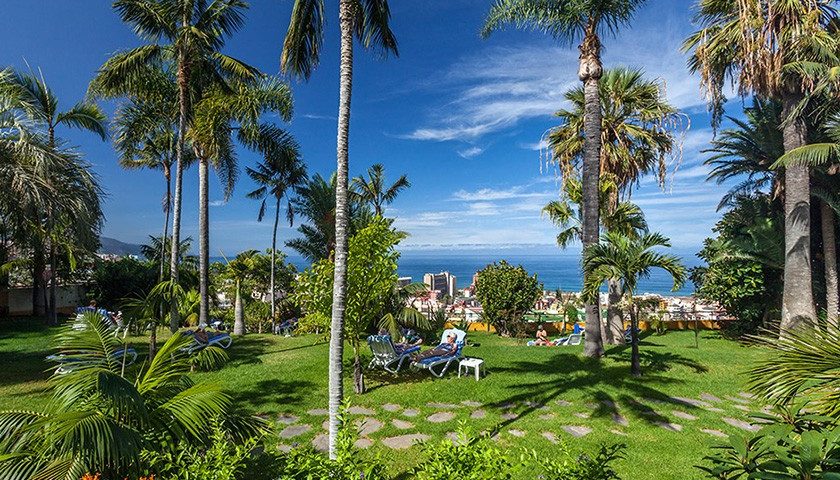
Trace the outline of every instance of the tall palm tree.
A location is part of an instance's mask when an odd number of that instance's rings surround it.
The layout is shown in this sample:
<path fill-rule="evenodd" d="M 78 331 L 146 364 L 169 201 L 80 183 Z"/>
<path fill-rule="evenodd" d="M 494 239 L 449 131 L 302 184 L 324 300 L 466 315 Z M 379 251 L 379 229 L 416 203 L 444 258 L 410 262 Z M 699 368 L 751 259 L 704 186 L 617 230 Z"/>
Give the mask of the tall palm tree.
<path fill-rule="evenodd" d="M 299 225 L 297 230 L 301 237 L 288 240 L 285 244 L 313 263 L 318 260 L 330 258 L 335 250 L 335 235 L 336 175 L 332 175 L 329 182 L 319 174 L 315 174 L 297 189 L 297 195 L 291 202 L 296 214 L 306 219 L 308 223 Z"/>
<path fill-rule="evenodd" d="M 298 144 L 293 139 L 289 138 L 287 148 L 278 148 L 267 151 L 264 160 L 254 169 L 246 167 L 246 174 L 260 186 L 246 196 L 249 198 L 262 200 L 258 216 L 258 221 L 262 221 L 265 216 L 269 198 L 273 198 L 275 202 L 274 222 L 273 226 L 270 267 L 270 296 L 272 331 L 273 332 L 277 312 L 276 307 L 276 290 L 275 286 L 277 239 L 281 202 L 284 197 L 288 198 L 287 207 L 287 217 L 290 227 L 294 224 L 294 210 L 292 202 L 288 195 L 302 186 L 307 180 L 307 174 L 306 167 L 301 158 Z"/>
<path fill-rule="evenodd" d="M 601 57 L 601 35 L 614 34 L 620 27 L 628 24 L 637 9 L 643 4 L 645 0 L 495 0 L 487 16 L 481 33 L 485 37 L 509 24 L 542 31 L 557 39 L 571 43 L 579 41 L 580 58 L 578 76 L 583 85 L 584 99 L 584 138 L 582 172 L 583 196 L 583 232 L 582 241 L 584 249 L 598 242 L 599 232 L 599 187 L 601 156 L 601 104 L 598 84 L 603 72 Z M 599 358 L 603 353 L 599 304 L 586 304 L 586 330 L 584 354 L 589 357 Z"/>
<path fill-rule="evenodd" d="M 97 105 L 89 102 L 79 102 L 68 110 L 60 111 L 58 99 L 42 75 L 14 73 L 3 80 L 9 82 L 3 89 L 16 90 L 23 102 L 22 108 L 32 121 L 43 126 L 46 130 L 48 148 L 57 149 L 56 129 L 60 126 L 76 128 L 93 132 L 105 140 L 106 136 L 106 116 Z M 33 246 L 33 314 L 42 315 L 46 313 L 51 323 L 57 323 L 56 293 L 57 289 L 57 246 L 55 240 L 55 226 L 58 204 L 47 204 L 39 222 L 43 223 L 43 237 L 35 239 Z M 44 258 L 44 244 L 49 241 L 49 258 L 52 279 L 50 283 L 49 302 L 47 302 L 43 284 L 45 263 Z"/>
<path fill-rule="evenodd" d="M 813 91 L 814 85 L 802 72 L 810 69 L 809 65 L 835 63 L 838 40 L 828 27 L 838 18 L 831 0 L 792 1 L 788 0 L 766 0 L 759 2 L 733 2 L 726 0 L 700 0 L 698 15 L 701 28 L 685 40 L 684 49 L 691 52 L 690 69 L 699 73 L 713 113 L 713 126 L 719 125 L 725 100 L 722 88 L 731 81 L 737 82 L 740 96 L 753 95 L 762 99 L 776 99 L 782 106 L 782 135 L 785 152 L 807 144 L 808 132 L 802 101 Z M 781 331 L 785 332 L 811 322 L 816 318 L 811 277 L 809 168 L 804 165 L 796 165 L 785 169 L 785 243 L 786 247 Z"/>
<path fill-rule="evenodd" d="M 783 190 L 783 175 L 770 167 L 785 153 L 780 127 L 782 123 L 781 114 L 781 105 L 776 101 L 755 99 L 751 107 L 744 109 L 745 120 L 730 117 L 726 117 L 735 127 L 722 130 L 711 143 L 711 147 L 701 152 L 711 154 L 703 164 L 713 167 L 708 176 L 708 180 L 721 184 L 733 179 L 743 179 L 726 193 L 719 204 L 718 209 L 731 206 L 738 197 L 767 190 L 772 198 L 779 198 Z"/>
<path fill-rule="evenodd" d="M 342 356 L 343 352 L 349 216 L 348 195 L 349 135 L 353 68 L 354 38 L 358 40 L 365 49 L 379 49 L 384 56 L 390 53 L 398 56 L 397 41 L 390 28 L 390 11 L 388 0 L 339 0 L 338 11 L 340 38 L 340 73 L 337 142 L 336 235 L 334 290 L 331 319 L 331 332 L 329 368 L 329 457 L 335 460 L 338 430 L 340 426 L 339 411 L 343 396 Z M 324 0 L 295 0 L 281 56 L 281 70 L 307 80 L 319 62 L 324 37 L 323 33 L 325 4 Z"/>
<path fill-rule="evenodd" d="M 393 202 L 400 191 L 410 187 L 410 183 L 405 175 L 401 175 L 394 183 L 386 187 L 385 183 L 384 168 L 383 164 L 377 163 L 368 168 L 367 174 L 368 178 L 361 176 L 357 177 L 352 180 L 352 188 L 351 192 L 358 202 L 370 204 L 373 207 L 375 215 L 382 217 L 384 206 Z"/>
<path fill-rule="evenodd" d="M 678 152 L 676 133 L 683 123 L 683 115 L 664 98 L 663 89 L 659 82 L 646 79 L 642 71 L 637 69 L 617 68 L 605 71 L 598 85 L 601 107 L 601 167 L 602 189 L 605 176 L 614 186 L 606 197 L 599 198 L 600 215 L 612 215 L 619 207 L 621 198 L 629 199 L 633 189 L 644 175 L 654 172 L 663 186 L 666 179 L 668 157 Z M 584 154 L 585 140 L 584 130 L 586 101 L 584 89 L 578 86 L 566 93 L 565 97 L 571 104 L 571 108 L 560 110 L 556 115 L 563 120 L 561 125 L 549 131 L 548 141 L 554 161 L 558 164 L 564 178 L 575 175 L 579 168 Z M 624 343 L 623 319 L 616 305 L 620 298 L 620 288 L 615 281 L 608 281 L 608 293 L 607 326 L 604 337 L 610 344 Z"/>
<path fill-rule="evenodd" d="M 292 98 L 289 86 L 273 77 L 264 77 L 254 83 L 233 83 L 231 92 L 221 87 L 210 89 L 194 106 L 194 120 L 188 133 L 199 165 L 199 290 L 201 297 L 199 321 L 205 324 L 209 321 L 209 168 L 213 164 L 225 187 L 224 197 L 230 198 L 238 173 L 234 135 L 241 145 L 266 155 L 277 149 L 293 147 L 286 132 L 271 124 L 259 123 L 264 113 L 273 112 L 285 121 L 290 121 L 292 112 Z"/>
<path fill-rule="evenodd" d="M 157 69 L 162 64 L 173 66 L 177 83 L 178 121 L 175 166 L 175 193 L 173 207 L 172 250 L 170 254 L 170 277 L 178 282 L 178 257 L 177 246 L 180 241 L 182 177 L 183 179 L 186 135 L 193 117 L 193 104 L 210 85 L 225 85 L 228 78 L 255 80 L 260 73 L 254 68 L 237 59 L 221 53 L 227 38 L 242 27 L 247 4 L 242 0 L 217 0 L 209 3 L 205 0 L 114 0 L 113 6 L 123 22 L 131 25 L 137 35 L 148 43 L 130 50 L 119 52 L 110 58 L 100 69 L 90 88 L 92 94 L 111 97 L 142 94 L 142 87 L 149 70 Z M 178 322 L 178 306 L 173 304 L 172 323 Z"/>
<path fill-rule="evenodd" d="M 597 296 L 603 282 L 609 279 L 618 279 L 622 287 L 622 295 L 625 300 L 631 321 L 631 374 L 636 377 L 641 376 L 641 371 L 638 344 L 638 328 L 637 310 L 634 300 L 638 279 L 650 276 L 651 269 L 658 268 L 665 270 L 673 279 L 673 291 L 679 289 L 685 281 L 686 271 L 679 258 L 673 255 L 658 253 L 652 249 L 659 247 L 670 247 L 670 241 L 659 233 L 647 233 L 634 238 L 625 236 L 618 232 L 609 232 L 602 237 L 601 243 L 590 246 L 584 251 L 584 267 L 589 274 L 583 288 L 583 297 L 591 299 Z"/>

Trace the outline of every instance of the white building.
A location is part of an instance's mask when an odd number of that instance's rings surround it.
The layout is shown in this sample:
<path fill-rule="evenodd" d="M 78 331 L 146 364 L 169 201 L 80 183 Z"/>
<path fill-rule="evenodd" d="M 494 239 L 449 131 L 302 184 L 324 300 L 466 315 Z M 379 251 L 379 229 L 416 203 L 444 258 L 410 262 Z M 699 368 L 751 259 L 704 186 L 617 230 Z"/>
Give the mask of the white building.
<path fill-rule="evenodd" d="M 430 291 L 436 291 L 440 297 L 447 295 L 451 298 L 455 298 L 457 292 L 456 281 L 456 277 L 448 272 L 441 272 L 437 274 L 426 273 L 423 278 L 423 282 L 428 286 Z"/>

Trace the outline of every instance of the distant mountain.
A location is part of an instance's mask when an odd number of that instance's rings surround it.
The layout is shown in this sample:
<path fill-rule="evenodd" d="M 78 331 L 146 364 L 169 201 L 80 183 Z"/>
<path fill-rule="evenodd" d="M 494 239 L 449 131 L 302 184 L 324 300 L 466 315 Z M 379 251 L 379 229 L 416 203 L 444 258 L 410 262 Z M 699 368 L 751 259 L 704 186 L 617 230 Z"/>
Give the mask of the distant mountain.
<path fill-rule="evenodd" d="M 101 244 L 98 253 L 117 255 L 135 255 L 140 256 L 140 245 L 126 243 L 115 239 L 103 236 L 99 238 Z"/>

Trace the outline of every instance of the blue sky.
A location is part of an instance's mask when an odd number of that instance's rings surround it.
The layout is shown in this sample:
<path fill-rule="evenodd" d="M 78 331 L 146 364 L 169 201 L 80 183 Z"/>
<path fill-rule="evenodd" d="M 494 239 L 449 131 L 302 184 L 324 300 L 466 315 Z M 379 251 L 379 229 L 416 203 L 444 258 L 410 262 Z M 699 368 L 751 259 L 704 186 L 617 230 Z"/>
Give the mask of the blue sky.
<path fill-rule="evenodd" d="M 559 194 L 553 171 L 541 161 L 540 137 L 557 122 L 551 114 L 564 106 L 562 94 L 577 83 L 577 51 L 538 33 L 508 30 L 483 41 L 477 34 L 489 2 L 474 0 L 392 0 L 393 28 L 400 43 L 400 57 L 383 60 L 357 49 L 356 57 L 351 132 L 351 174 L 357 175 L 374 162 L 383 162 L 391 179 L 404 172 L 413 184 L 387 211 L 410 235 L 403 248 L 444 247 L 455 244 L 505 245 L 552 244 L 556 230 L 540 213 L 541 206 Z M 707 183 L 701 150 L 713 136 L 697 79 L 688 73 L 679 46 L 691 29 L 691 1 L 652 0 L 639 11 L 632 28 L 604 41 L 603 59 L 606 67 L 623 65 L 643 68 L 649 77 L 662 80 L 669 99 L 688 116 L 682 157 L 673 159 L 666 189 L 660 189 L 653 178 L 645 179 L 632 198 L 644 209 L 652 228 L 672 238 L 675 248 L 696 252 L 720 215 L 714 210 L 726 187 Z M 6 4 L 0 23 L 0 65 L 40 68 L 66 107 L 82 97 L 95 70 L 115 51 L 136 46 L 139 42 L 128 27 L 122 24 L 107 2 L 57 2 L 53 0 L 31 0 Z M 66 130 L 59 133 L 81 149 L 94 166 L 107 192 L 104 235 L 139 244 L 162 229 L 161 199 L 164 181 L 159 173 L 121 170 L 110 145 L 87 133 Z M 310 171 L 327 175 L 334 169 L 338 71 L 337 1 L 327 0 L 328 20 L 324 58 L 309 83 L 293 83 L 295 115 L 288 127 L 300 141 Z M 258 203 L 244 197 L 254 186 L 243 173 L 231 200 L 223 203 L 218 180 L 211 183 L 211 255 L 270 246 L 271 224 L 256 222 Z M 229 41 L 227 52 L 269 73 L 277 73 L 280 49 L 292 4 L 291 0 L 253 0 L 244 29 Z M 197 173 L 194 168 L 185 174 L 184 234 L 197 237 Z M 256 155 L 243 151 L 239 157 L 241 167 L 258 162 Z M 731 102 L 728 114 L 738 115 L 741 101 Z M 281 239 L 295 235 L 287 225 L 280 232 Z"/>

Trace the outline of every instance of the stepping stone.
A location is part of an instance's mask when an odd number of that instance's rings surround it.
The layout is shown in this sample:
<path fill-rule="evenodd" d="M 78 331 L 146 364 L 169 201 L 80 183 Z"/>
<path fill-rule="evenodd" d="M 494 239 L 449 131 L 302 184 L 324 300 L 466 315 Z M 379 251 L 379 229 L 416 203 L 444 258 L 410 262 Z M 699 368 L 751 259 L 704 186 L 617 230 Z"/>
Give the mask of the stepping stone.
<path fill-rule="evenodd" d="M 354 442 L 354 446 L 357 448 L 362 449 L 366 449 L 372 446 L 374 442 L 368 438 L 359 438 Z"/>
<path fill-rule="evenodd" d="M 558 442 L 557 436 L 554 433 L 546 431 L 541 434 L 545 439 L 546 439 L 553 444 L 557 444 Z"/>
<path fill-rule="evenodd" d="M 664 422 L 653 422 L 653 424 L 663 428 L 666 430 L 669 430 L 673 432 L 682 432 L 683 426 L 678 423 Z"/>
<path fill-rule="evenodd" d="M 584 419 L 588 419 L 590 418 L 590 414 L 582 412 L 576 412 L 572 414 L 579 418 Z"/>
<path fill-rule="evenodd" d="M 700 398 L 703 400 L 710 402 L 721 402 L 723 401 L 719 398 L 711 394 L 707 393 L 701 393 Z"/>
<path fill-rule="evenodd" d="M 321 416 L 328 415 L 329 411 L 326 409 L 317 408 L 315 409 L 311 409 L 307 411 L 307 414 L 313 416 Z"/>
<path fill-rule="evenodd" d="M 410 429 L 414 427 L 414 424 L 411 423 L 403 420 L 398 419 L 394 419 L 391 423 L 396 428 L 401 430 L 405 430 Z"/>
<path fill-rule="evenodd" d="M 419 411 L 415 409 L 407 409 L 402 412 L 403 417 L 404 416 L 409 417 L 415 417 L 419 415 Z"/>
<path fill-rule="evenodd" d="M 661 405 L 666 404 L 667 402 L 663 400 L 651 398 L 642 398 L 642 401 L 649 403 Z M 678 401 L 680 400 L 675 400 L 675 398 L 671 398 L 671 401 Z"/>
<path fill-rule="evenodd" d="M 629 421 L 625 417 L 620 414 L 614 412 L 611 416 L 613 422 L 619 425 L 623 426 L 627 426 L 629 425 Z"/>
<path fill-rule="evenodd" d="M 739 397 L 727 396 L 726 399 L 740 404 L 745 405 L 750 403 L 749 400 Z"/>
<path fill-rule="evenodd" d="M 500 416 L 503 420 L 510 421 L 514 420 L 518 418 L 518 414 L 510 412 L 507 412 L 500 415 Z"/>
<path fill-rule="evenodd" d="M 459 438 L 457 432 L 447 432 L 445 435 L 446 438 L 450 440 L 453 444 L 457 445 L 459 442 Z"/>
<path fill-rule="evenodd" d="M 426 418 L 426 420 L 432 423 L 442 423 L 450 421 L 455 418 L 455 414 L 452 412 L 442 411 L 444 412 L 438 412 L 431 415 Z"/>
<path fill-rule="evenodd" d="M 383 427 L 383 423 L 375 418 L 366 417 L 366 418 L 356 420 L 355 424 L 356 424 L 360 436 L 365 437 L 379 430 Z"/>
<path fill-rule="evenodd" d="M 530 408 L 540 408 L 544 405 L 543 404 L 536 402 L 527 401 L 523 404 Z"/>
<path fill-rule="evenodd" d="M 562 427 L 561 427 L 565 432 L 573 436 L 573 437 L 578 438 L 585 436 L 592 432 L 591 428 L 584 426 L 575 426 L 567 425 Z"/>
<path fill-rule="evenodd" d="M 585 407 L 591 410 L 596 410 L 600 408 L 600 404 L 598 403 L 587 403 L 586 402 Z"/>
<path fill-rule="evenodd" d="M 615 429 L 611 429 L 610 432 L 616 435 L 623 436 L 627 436 L 628 434 L 619 430 Z"/>
<path fill-rule="evenodd" d="M 744 405 L 736 404 L 738 405 L 732 405 L 733 408 L 738 409 L 745 412 L 750 412 L 752 409 Z"/>
<path fill-rule="evenodd" d="M 315 450 L 320 452 L 324 452 L 328 451 L 329 447 L 329 438 L 327 434 L 318 434 L 311 442 Z"/>
<path fill-rule="evenodd" d="M 753 394 L 745 392 L 739 392 L 738 395 L 739 396 L 746 399 L 752 400 L 756 398 Z"/>
<path fill-rule="evenodd" d="M 284 429 L 278 434 L 280 438 L 285 439 L 289 439 L 303 434 L 309 431 L 312 427 L 307 424 L 302 424 L 298 425 L 292 425 L 288 426 Z"/>
<path fill-rule="evenodd" d="M 293 445 L 283 444 L 282 443 L 277 445 L 277 450 L 282 452 L 284 453 L 288 453 L 295 447 L 291 446 Z"/>
<path fill-rule="evenodd" d="M 555 418 L 555 414 L 553 413 L 547 413 L 539 416 L 539 419 L 542 420 L 546 421 Z"/>
<path fill-rule="evenodd" d="M 516 403 L 508 403 L 501 405 L 499 408 L 503 410 L 508 410 L 516 407 Z"/>
<path fill-rule="evenodd" d="M 451 404 L 447 403 L 429 402 L 431 403 L 427 403 L 427 406 L 431 408 L 442 409 L 456 409 L 461 407 L 461 405 Z"/>
<path fill-rule="evenodd" d="M 601 400 L 599 403 L 603 406 L 607 408 L 614 409 L 618 408 L 617 407 L 616 403 L 610 400 Z"/>
<path fill-rule="evenodd" d="M 289 425 L 295 423 L 299 420 L 299 417 L 289 414 L 280 414 L 277 419 L 277 422 L 282 424 Z"/>
<path fill-rule="evenodd" d="M 358 415 L 374 415 L 376 412 L 368 408 L 360 406 L 352 406 L 347 410 L 349 414 Z"/>
<path fill-rule="evenodd" d="M 721 413 L 725 411 L 724 410 L 720 408 L 714 407 L 705 407 L 705 410 L 717 413 Z"/>
<path fill-rule="evenodd" d="M 526 432 L 520 430 L 512 429 L 507 432 L 511 435 L 520 438 L 524 437 L 526 434 Z"/>
<path fill-rule="evenodd" d="M 480 409 L 472 412 L 470 416 L 471 419 L 480 419 L 485 418 L 486 414 L 486 410 Z"/>
<path fill-rule="evenodd" d="M 322 427 L 323 429 L 328 431 L 329 429 L 329 420 L 325 420 L 322 424 Z"/>
<path fill-rule="evenodd" d="M 722 420 L 726 423 L 737 428 L 752 432 L 759 431 L 760 427 L 745 421 L 732 418 L 728 417 L 723 417 Z"/>
<path fill-rule="evenodd" d="M 676 403 L 680 403 L 686 405 L 700 408 L 704 408 L 711 407 L 709 403 L 702 400 L 690 398 L 682 397 L 671 397 L 671 401 Z"/>
<path fill-rule="evenodd" d="M 403 408 L 399 405 L 395 404 L 390 404 L 390 403 L 382 406 L 383 410 L 390 412 L 396 412 L 402 409 Z"/>
<path fill-rule="evenodd" d="M 413 433 L 415 434 L 409 434 L 385 438 L 380 441 L 388 448 L 399 450 L 409 448 L 418 442 L 423 442 L 429 440 L 431 437 L 425 434 Z"/>
<path fill-rule="evenodd" d="M 689 420 L 693 421 L 698 419 L 698 417 L 688 413 L 680 411 L 673 411 L 672 414 L 677 417 L 685 420 Z"/>
<path fill-rule="evenodd" d="M 480 402 L 479 402 L 467 400 L 461 402 L 464 406 L 476 408 L 474 407 L 481 407 L 483 404 Z"/>
<path fill-rule="evenodd" d="M 713 429 L 700 429 L 700 431 L 712 436 L 720 438 L 727 438 L 727 434 L 721 431 Z"/>
<path fill-rule="evenodd" d="M 563 407 L 567 407 L 572 405 L 572 403 L 562 399 L 558 399 L 555 403 L 560 406 Z"/>

